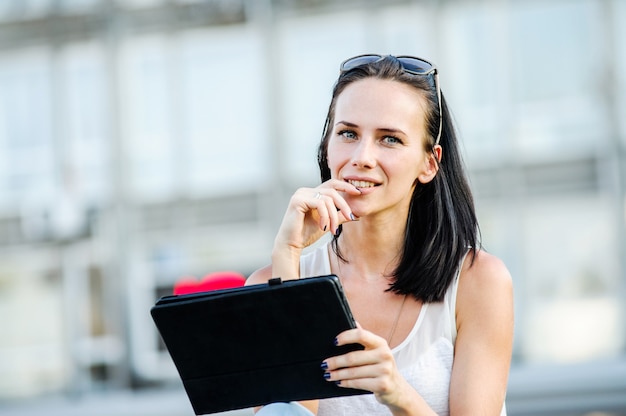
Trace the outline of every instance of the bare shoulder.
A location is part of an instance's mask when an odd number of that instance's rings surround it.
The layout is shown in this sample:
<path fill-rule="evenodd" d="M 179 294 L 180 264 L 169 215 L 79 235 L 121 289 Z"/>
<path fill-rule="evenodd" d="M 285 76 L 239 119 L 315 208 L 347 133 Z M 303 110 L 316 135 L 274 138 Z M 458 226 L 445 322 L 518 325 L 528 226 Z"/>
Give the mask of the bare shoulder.
<path fill-rule="evenodd" d="M 259 284 L 265 283 L 272 278 L 272 265 L 268 265 L 253 272 L 246 280 L 246 285 Z"/>
<path fill-rule="evenodd" d="M 461 272 L 459 286 L 470 290 L 474 289 L 488 292 L 491 287 L 495 290 L 501 290 L 512 286 L 512 278 L 506 266 L 502 260 L 497 257 L 479 249 L 475 254 L 469 253 L 467 258 L 464 263 Z"/>
<path fill-rule="evenodd" d="M 479 250 L 474 254 L 470 253 L 463 265 L 459 279 L 459 283 L 457 295 L 457 320 L 461 321 L 468 316 L 485 318 L 490 315 L 506 315 L 513 307 L 513 285 L 512 278 L 504 262 L 497 257 L 484 251 Z"/>

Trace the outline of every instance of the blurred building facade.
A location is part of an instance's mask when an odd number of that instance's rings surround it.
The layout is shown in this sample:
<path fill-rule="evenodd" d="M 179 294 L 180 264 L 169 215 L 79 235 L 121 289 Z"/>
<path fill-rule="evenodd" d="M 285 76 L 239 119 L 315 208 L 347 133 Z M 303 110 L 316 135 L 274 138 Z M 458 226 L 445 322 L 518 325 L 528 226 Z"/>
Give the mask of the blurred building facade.
<path fill-rule="evenodd" d="M 557 414 L 574 410 L 626 412 L 626 198 L 626 2 L 615 0 L 388 0 L 5 0 L 0 3 L 0 334 L 0 401 L 63 394 L 176 383 L 176 374 L 149 317 L 149 309 L 158 297 L 169 292 L 177 278 L 231 269 L 246 275 L 269 261 L 271 246 L 288 197 L 298 187 L 317 183 L 316 151 L 338 66 L 344 58 L 367 52 L 420 55 L 439 64 L 442 88 L 456 117 L 476 198 L 485 248 L 505 260 L 513 275 L 516 291 L 516 338 L 509 407 L 511 414 Z"/>

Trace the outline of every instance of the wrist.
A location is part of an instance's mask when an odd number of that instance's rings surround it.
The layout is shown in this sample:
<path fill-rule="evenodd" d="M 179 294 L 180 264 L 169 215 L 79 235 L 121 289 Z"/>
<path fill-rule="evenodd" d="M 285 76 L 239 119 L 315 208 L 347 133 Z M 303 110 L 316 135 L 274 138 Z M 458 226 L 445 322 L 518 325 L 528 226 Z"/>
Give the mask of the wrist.
<path fill-rule="evenodd" d="M 272 252 L 272 277 L 280 277 L 284 279 L 295 279 L 299 278 L 300 264 L 300 256 L 302 252 L 302 249 L 293 247 L 283 247 L 279 248 L 275 247 Z"/>
<path fill-rule="evenodd" d="M 413 416 L 417 415 L 424 416 L 435 416 L 437 415 L 418 392 L 404 380 L 401 387 L 392 403 L 388 403 L 387 405 L 393 416 Z"/>

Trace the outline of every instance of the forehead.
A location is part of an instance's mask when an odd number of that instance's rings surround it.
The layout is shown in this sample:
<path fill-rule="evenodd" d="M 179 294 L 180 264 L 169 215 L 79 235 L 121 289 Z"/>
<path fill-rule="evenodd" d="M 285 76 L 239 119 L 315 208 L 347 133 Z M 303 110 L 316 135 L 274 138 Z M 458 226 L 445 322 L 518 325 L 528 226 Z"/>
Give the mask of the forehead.
<path fill-rule="evenodd" d="M 425 126 L 426 106 L 426 100 L 422 93 L 414 87 L 398 81 L 373 78 L 366 78 L 354 82 L 346 87 L 336 99 L 334 118 L 335 122 L 348 121 L 362 127 L 383 128 L 395 128 L 404 131 L 422 134 Z"/>

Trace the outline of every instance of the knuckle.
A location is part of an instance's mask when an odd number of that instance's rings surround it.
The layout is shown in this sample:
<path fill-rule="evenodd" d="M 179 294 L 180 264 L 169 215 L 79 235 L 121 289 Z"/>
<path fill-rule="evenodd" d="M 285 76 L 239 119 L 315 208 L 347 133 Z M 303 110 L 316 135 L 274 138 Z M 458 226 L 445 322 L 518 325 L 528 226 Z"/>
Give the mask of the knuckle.
<path fill-rule="evenodd" d="M 385 378 L 386 379 L 391 376 L 393 372 L 391 367 L 388 365 L 383 365 L 381 369 L 381 373 Z"/>
<path fill-rule="evenodd" d="M 392 387 L 390 383 L 385 380 L 380 382 L 380 387 L 379 391 L 383 394 L 386 395 L 392 392 Z"/>
<path fill-rule="evenodd" d="M 375 380 L 372 387 L 373 387 L 374 391 L 375 391 L 379 394 L 385 394 L 384 384 L 380 379 L 376 379 L 378 380 Z"/>
<path fill-rule="evenodd" d="M 351 367 L 355 365 L 356 363 L 356 359 L 353 353 L 351 353 L 346 355 L 344 361 L 345 367 Z"/>
<path fill-rule="evenodd" d="M 391 362 L 393 359 L 393 355 L 390 350 L 385 348 L 386 349 L 382 349 L 379 354 L 380 354 L 381 361 L 387 362 Z"/>
<path fill-rule="evenodd" d="M 352 370 L 348 368 L 343 368 L 345 369 L 338 370 L 334 376 L 335 380 L 344 380 L 351 379 L 353 371 Z"/>

